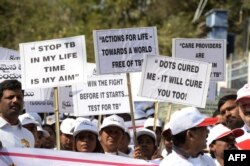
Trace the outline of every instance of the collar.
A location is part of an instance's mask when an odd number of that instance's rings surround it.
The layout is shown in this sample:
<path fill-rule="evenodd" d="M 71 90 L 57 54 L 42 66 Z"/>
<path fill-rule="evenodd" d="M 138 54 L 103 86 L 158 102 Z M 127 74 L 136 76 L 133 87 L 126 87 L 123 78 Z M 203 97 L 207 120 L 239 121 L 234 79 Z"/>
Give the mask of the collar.
<path fill-rule="evenodd" d="M 248 133 L 250 133 L 250 129 L 245 123 L 244 126 L 241 128 Z"/>
<path fill-rule="evenodd" d="M 178 147 L 174 145 L 173 146 L 173 150 L 179 155 L 185 158 L 185 159 L 192 158 L 196 158 L 201 155 L 203 155 L 203 152 L 199 152 L 196 157 L 193 157 L 189 154 L 183 150 Z"/>
<path fill-rule="evenodd" d="M 118 155 L 118 152 L 105 152 L 105 154 Z"/>
<path fill-rule="evenodd" d="M 179 155 L 185 158 L 185 159 L 189 159 L 187 158 L 191 157 L 191 155 L 187 153 L 178 147 L 174 145 L 172 146 L 174 147 L 172 147 L 175 152 Z"/>
<path fill-rule="evenodd" d="M 8 125 L 11 126 L 13 125 L 10 124 L 4 119 L 0 116 L 0 128 L 4 128 L 3 127 Z M 20 120 L 17 125 L 19 128 L 22 128 L 22 126 L 20 122 Z"/>

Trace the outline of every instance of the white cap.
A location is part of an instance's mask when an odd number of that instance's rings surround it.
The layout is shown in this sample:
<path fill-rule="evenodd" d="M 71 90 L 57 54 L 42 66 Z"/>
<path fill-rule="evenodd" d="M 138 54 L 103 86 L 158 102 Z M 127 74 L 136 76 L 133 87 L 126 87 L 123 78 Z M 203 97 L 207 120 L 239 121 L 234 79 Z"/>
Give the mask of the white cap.
<path fill-rule="evenodd" d="M 106 128 L 104 127 L 115 126 L 121 128 L 124 132 L 125 130 L 125 124 L 123 118 L 122 118 L 117 115 L 113 115 L 109 116 L 104 119 L 102 124 L 100 128 L 101 129 Z"/>
<path fill-rule="evenodd" d="M 55 118 L 55 114 L 51 114 L 53 115 L 50 115 L 46 117 L 46 121 L 43 121 L 43 124 L 51 125 L 55 124 L 55 120 L 56 122 Z M 59 122 L 62 122 L 63 115 L 61 112 L 59 115 Z"/>
<path fill-rule="evenodd" d="M 218 118 L 206 118 L 199 112 L 197 108 L 193 107 L 187 107 L 183 108 L 179 111 L 174 112 L 170 119 L 169 126 L 170 124 L 170 129 L 173 135 L 175 135 L 191 128 L 195 127 L 199 127 L 213 125 L 218 121 Z"/>
<path fill-rule="evenodd" d="M 139 136 L 143 135 L 147 135 L 154 139 L 154 140 L 156 144 L 156 134 L 152 131 L 148 129 L 144 128 L 141 128 L 137 130 L 136 133 L 136 137 L 138 140 Z"/>
<path fill-rule="evenodd" d="M 151 117 L 147 119 L 144 123 L 144 128 L 151 127 L 155 126 L 154 125 L 154 118 L 151 118 Z M 161 127 L 162 129 L 162 124 L 160 120 L 158 119 L 156 119 L 156 124 L 155 122 L 156 126 L 157 127 Z"/>
<path fill-rule="evenodd" d="M 236 102 L 237 102 L 242 99 L 245 98 L 249 98 L 250 100 L 250 85 L 249 84 L 245 84 L 242 88 L 237 91 L 237 97 Z"/>
<path fill-rule="evenodd" d="M 24 114 L 23 114 L 18 117 L 22 125 L 32 124 L 39 125 L 39 122 L 38 122 L 30 115 L 26 113 Z"/>
<path fill-rule="evenodd" d="M 90 120 L 86 119 L 84 120 L 83 120 L 78 124 L 74 127 L 73 137 L 74 135 L 74 137 L 79 133 L 83 131 L 89 131 L 97 135 L 98 137 L 98 129 Z"/>
<path fill-rule="evenodd" d="M 67 118 L 63 120 L 60 126 L 60 131 L 65 134 L 73 135 L 72 130 L 72 129 L 74 125 L 75 120 L 71 118 Z"/>
<path fill-rule="evenodd" d="M 51 125 L 55 124 L 55 116 L 53 113 L 52 115 L 46 116 L 46 123 L 44 124 Z"/>
<path fill-rule="evenodd" d="M 50 135 L 48 131 L 43 129 L 39 124 L 37 127 L 37 131 L 41 131 L 42 132 L 44 137 L 49 137 Z"/>
<path fill-rule="evenodd" d="M 209 145 L 214 141 L 229 135 L 230 134 L 234 134 L 232 135 L 236 138 L 244 134 L 244 131 L 243 130 L 239 128 L 232 130 L 231 130 L 225 126 L 221 124 L 217 124 L 219 125 L 215 125 L 212 129 L 211 127 L 209 134 L 207 138 L 207 145 Z"/>
<path fill-rule="evenodd" d="M 26 113 L 33 117 L 33 120 L 34 118 L 36 122 L 37 121 L 41 126 L 42 124 L 42 120 L 39 114 L 35 112 L 28 112 Z"/>
<path fill-rule="evenodd" d="M 79 117 L 75 119 L 74 123 L 74 127 L 78 126 L 82 121 L 86 121 L 86 120 L 90 121 L 90 119 L 83 117 Z M 72 131 L 73 131 L 73 130 L 72 129 Z"/>

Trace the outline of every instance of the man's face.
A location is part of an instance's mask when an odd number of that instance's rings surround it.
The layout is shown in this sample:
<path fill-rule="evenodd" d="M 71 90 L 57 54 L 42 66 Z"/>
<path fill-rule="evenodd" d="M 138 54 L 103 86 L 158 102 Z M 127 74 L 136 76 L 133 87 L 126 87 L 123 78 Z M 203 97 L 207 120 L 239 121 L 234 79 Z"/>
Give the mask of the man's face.
<path fill-rule="evenodd" d="M 196 152 L 201 152 L 202 150 L 206 148 L 207 144 L 206 146 L 206 139 L 208 135 L 208 131 L 207 127 L 198 127 L 196 128 L 194 129 L 196 130 L 192 130 L 193 134 L 193 147 L 198 151 Z"/>
<path fill-rule="evenodd" d="M 102 145 L 105 151 L 107 149 L 111 151 L 116 152 L 118 148 L 118 146 L 120 142 L 123 137 L 124 133 L 121 128 L 114 126 L 107 126 L 109 127 L 105 127 L 100 133 L 100 140 Z"/>
<path fill-rule="evenodd" d="M 243 121 L 249 126 L 250 126 L 250 100 L 246 98 L 242 98 L 244 99 L 241 99 L 238 103 L 240 111 L 240 115 Z"/>
<path fill-rule="evenodd" d="M 3 93 L 3 95 L 0 101 L 0 115 L 6 120 L 10 123 L 14 123 L 16 124 L 18 120 L 18 116 L 22 113 L 23 107 L 23 94 L 21 90 L 4 90 Z"/>
<path fill-rule="evenodd" d="M 224 117 L 223 118 L 225 121 L 226 126 L 231 129 L 239 128 L 243 126 L 244 123 L 243 122 L 239 114 L 239 108 L 236 103 L 235 100 L 229 100 L 227 101 L 221 106 L 219 112 L 220 110 L 220 114 Z"/>
<path fill-rule="evenodd" d="M 163 137 L 164 137 L 164 142 L 165 148 L 169 154 L 170 153 L 172 152 L 173 141 L 172 143 L 172 135 L 170 130 L 166 132 Z"/>

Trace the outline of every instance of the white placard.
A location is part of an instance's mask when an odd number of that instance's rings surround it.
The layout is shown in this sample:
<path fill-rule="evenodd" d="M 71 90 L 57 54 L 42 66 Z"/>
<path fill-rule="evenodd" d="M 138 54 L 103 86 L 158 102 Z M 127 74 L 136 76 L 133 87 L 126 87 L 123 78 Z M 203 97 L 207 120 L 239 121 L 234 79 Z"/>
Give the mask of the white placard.
<path fill-rule="evenodd" d="M 21 81 L 21 66 L 20 61 L 8 60 L 0 60 L 0 82 L 4 81 L 5 80 L 11 80 L 15 79 L 19 81 Z"/>
<path fill-rule="evenodd" d="M 45 100 L 45 89 L 41 89 L 42 88 L 38 89 L 26 89 L 24 92 L 24 101 L 40 101 Z"/>
<path fill-rule="evenodd" d="M 142 79 L 140 87 L 139 95 L 141 96 L 158 99 L 164 101 L 204 108 L 206 103 L 208 89 L 211 69 L 211 64 L 203 62 L 176 58 L 169 58 L 165 56 L 146 55 L 144 59 L 143 68 Z"/>
<path fill-rule="evenodd" d="M 88 77 L 87 85 L 78 85 L 72 86 L 74 107 L 74 114 L 77 116 L 83 116 L 111 114 L 124 113 L 128 113 L 130 109 L 129 104 L 127 84 L 127 80 L 125 75 L 105 75 L 99 76 Z"/>
<path fill-rule="evenodd" d="M 54 111 L 54 90 L 51 88 L 45 88 L 41 89 L 37 89 L 37 91 L 39 90 L 43 91 L 40 93 L 43 94 L 43 98 L 42 98 L 35 100 L 34 99 L 30 100 L 25 100 L 25 106 L 26 112 L 49 113 L 55 112 Z M 73 113 L 73 103 L 71 87 L 67 87 L 59 87 L 58 91 L 59 101 L 59 112 L 62 113 Z M 30 89 L 28 92 L 32 92 Z"/>
<path fill-rule="evenodd" d="M 25 101 L 25 108 L 26 112 L 30 112 L 45 113 L 54 112 L 54 102 L 52 97 L 51 99 L 42 101 Z"/>
<path fill-rule="evenodd" d="M 142 64 L 143 60 L 143 54 L 158 54 L 158 45 L 157 32 L 156 27 L 143 27 L 141 28 L 115 29 L 103 30 L 99 30 L 93 31 L 94 38 L 95 58 L 97 62 L 97 73 L 100 74 L 125 73 L 130 72 L 136 72 L 141 71 Z"/>
<path fill-rule="evenodd" d="M 58 92 L 59 96 L 59 104 L 60 112 L 68 113 L 72 113 L 74 112 L 73 103 L 73 97 L 72 90 L 71 86 L 67 86 L 65 87 L 60 87 Z"/>
<path fill-rule="evenodd" d="M 138 93 L 140 88 L 141 76 L 142 72 L 137 72 L 135 73 L 130 73 L 131 89 L 132 93 L 132 97 L 134 101 L 157 101 L 154 99 L 144 97 L 138 96 Z"/>
<path fill-rule="evenodd" d="M 20 43 L 20 53 L 22 68 L 22 80 L 23 88 L 26 89 L 53 87 L 72 85 L 73 84 L 86 82 L 86 77 L 85 71 L 86 63 L 86 59 L 85 36 L 77 36 L 75 37 L 65 38 L 35 42 L 27 43 Z"/>
<path fill-rule="evenodd" d="M 19 52 L 15 50 L 4 48 L 0 47 L 0 60 L 20 60 Z"/>
<path fill-rule="evenodd" d="M 211 78 L 209 79 L 212 81 L 221 81 L 225 80 L 226 62 L 226 46 L 227 44 L 225 39 L 183 39 L 179 38 L 181 39 L 173 39 L 172 42 L 173 47 L 172 48 L 173 57 L 181 58 L 186 59 L 207 62 L 212 64 Z"/>

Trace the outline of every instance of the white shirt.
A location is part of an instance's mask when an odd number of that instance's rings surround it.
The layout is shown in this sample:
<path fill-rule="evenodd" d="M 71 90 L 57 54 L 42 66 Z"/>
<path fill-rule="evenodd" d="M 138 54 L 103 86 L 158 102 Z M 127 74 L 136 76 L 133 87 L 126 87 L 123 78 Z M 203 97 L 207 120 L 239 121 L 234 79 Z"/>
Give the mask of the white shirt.
<path fill-rule="evenodd" d="M 1 117 L 0 118 L 0 141 L 2 142 L 2 146 L 5 147 L 34 147 L 35 142 L 33 134 L 29 131 L 21 126 L 20 122 L 16 125 L 12 125 L 10 124 L 5 120 Z"/>
<path fill-rule="evenodd" d="M 214 159 L 216 166 L 221 166 L 221 164 L 217 161 L 219 160 Z"/>
<path fill-rule="evenodd" d="M 126 157 L 131 157 L 126 154 L 119 151 L 117 152 L 104 152 L 105 154 L 112 155 L 116 155 Z"/>
<path fill-rule="evenodd" d="M 172 153 L 167 156 L 161 161 L 160 166 L 216 166 L 212 158 L 209 156 L 205 154 L 203 155 L 199 155 L 198 157 L 194 158 L 188 157 L 190 158 L 186 158 L 178 154 L 173 150 Z"/>

